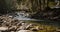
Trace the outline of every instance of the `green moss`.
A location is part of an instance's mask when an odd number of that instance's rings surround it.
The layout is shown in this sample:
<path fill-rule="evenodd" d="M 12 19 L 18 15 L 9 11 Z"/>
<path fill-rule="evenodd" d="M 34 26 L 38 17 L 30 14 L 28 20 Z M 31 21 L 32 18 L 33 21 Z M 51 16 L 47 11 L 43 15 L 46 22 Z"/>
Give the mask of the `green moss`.
<path fill-rule="evenodd" d="M 49 7 L 52 7 L 56 5 L 57 4 L 53 2 L 49 2 L 48 6 L 49 4 Z"/>

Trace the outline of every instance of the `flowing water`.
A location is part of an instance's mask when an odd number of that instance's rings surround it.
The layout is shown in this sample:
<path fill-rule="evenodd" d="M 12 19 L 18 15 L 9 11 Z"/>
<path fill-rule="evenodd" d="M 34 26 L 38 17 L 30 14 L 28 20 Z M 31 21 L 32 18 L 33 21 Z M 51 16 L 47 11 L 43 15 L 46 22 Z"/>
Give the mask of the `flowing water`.
<path fill-rule="evenodd" d="M 22 20 L 29 20 L 38 21 L 42 21 L 44 20 L 40 20 L 29 18 L 29 14 L 28 13 L 26 14 L 23 12 L 16 12 L 18 16 L 15 17 L 15 19 Z"/>
<path fill-rule="evenodd" d="M 32 18 L 33 19 L 29 18 L 28 14 L 27 16 L 24 12 L 16 12 L 18 16 L 17 16 L 13 18 L 20 20 L 28 22 L 27 21 L 29 22 L 30 21 L 34 23 L 34 22 L 39 23 L 50 25 L 54 25 L 59 26 L 59 24 L 56 20 L 56 23 L 55 21 L 43 20 L 34 19 Z"/>

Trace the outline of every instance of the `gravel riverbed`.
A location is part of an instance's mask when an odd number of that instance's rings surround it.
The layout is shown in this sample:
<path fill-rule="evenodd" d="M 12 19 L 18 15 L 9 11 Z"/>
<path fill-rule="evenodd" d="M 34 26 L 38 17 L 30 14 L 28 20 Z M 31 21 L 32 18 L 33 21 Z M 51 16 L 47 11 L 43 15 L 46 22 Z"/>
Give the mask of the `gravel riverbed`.
<path fill-rule="evenodd" d="M 47 31 L 54 32 L 59 31 L 60 29 L 59 30 L 60 27 L 57 27 L 53 25 L 44 25 L 39 23 L 27 22 L 23 21 L 13 18 L 13 16 L 5 15 L 1 16 L 0 17 L 0 32 L 49 32 Z"/>

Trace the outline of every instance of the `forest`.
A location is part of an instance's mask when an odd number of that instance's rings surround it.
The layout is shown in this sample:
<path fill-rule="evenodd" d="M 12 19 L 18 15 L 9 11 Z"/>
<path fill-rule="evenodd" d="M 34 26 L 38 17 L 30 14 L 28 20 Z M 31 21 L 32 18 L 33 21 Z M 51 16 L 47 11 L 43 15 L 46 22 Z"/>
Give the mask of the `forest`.
<path fill-rule="evenodd" d="M 39 17 L 45 19 L 43 18 L 53 20 L 57 21 L 55 20 L 59 21 L 60 19 L 60 14 L 59 16 L 60 12 L 59 14 L 60 10 L 59 6 L 60 8 L 60 4 L 59 0 L 0 0 L 1 1 L 0 5 L 1 3 L 0 8 L 2 9 L 0 9 L 2 14 L 5 14 L 13 11 L 13 12 L 16 11 L 26 11 L 26 12 L 31 14 L 31 18 L 35 18 L 39 19 Z M 58 8 L 55 7 L 58 6 Z M 2 4 L 2 2 L 3 2 L 3 3 Z M 2 10 L 3 10 L 3 11 L 2 12 Z M 4 13 L 3 12 L 4 10 Z M 37 16 L 36 17 L 36 15 L 37 15 Z"/>

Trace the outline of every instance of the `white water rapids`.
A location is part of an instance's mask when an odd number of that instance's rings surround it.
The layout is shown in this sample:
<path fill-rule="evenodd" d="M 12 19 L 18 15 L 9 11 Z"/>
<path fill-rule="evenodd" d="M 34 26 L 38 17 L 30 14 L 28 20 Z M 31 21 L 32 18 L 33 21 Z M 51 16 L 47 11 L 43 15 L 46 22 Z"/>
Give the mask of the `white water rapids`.
<path fill-rule="evenodd" d="M 38 21 L 42 21 L 44 20 L 40 20 L 28 18 L 29 14 L 28 13 L 26 14 L 22 12 L 17 12 L 17 15 L 19 16 L 14 17 L 15 19 L 22 20 L 29 20 Z"/>

